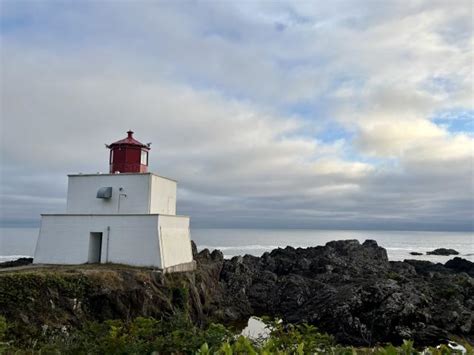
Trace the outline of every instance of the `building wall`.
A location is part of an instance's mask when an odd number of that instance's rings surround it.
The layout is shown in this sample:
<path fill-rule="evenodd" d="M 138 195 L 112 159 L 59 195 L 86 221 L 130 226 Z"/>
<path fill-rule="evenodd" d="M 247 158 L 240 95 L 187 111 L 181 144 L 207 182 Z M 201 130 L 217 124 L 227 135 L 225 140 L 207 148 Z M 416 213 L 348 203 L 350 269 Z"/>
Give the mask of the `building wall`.
<path fill-rule="evenodd" d="M 83 264 L 89 261 L 89 250 L 91 233 L 102 233 L 101 263 L 120 263 L 137 266 L 154 267 L 163 269 L 184 263 L 190 263 L 193 259 L 190 238 L 188 217 L 158 215 L 154 214 L 134 215 L 64 215 L 43 215 L 34 260 L 34 264 Z"/>
<path fill-rule="evenodd" d="M 54 264 L 81 264 L 88 263 L 90 232 L 102 232 L 102 242 L 101 263 L 120 263 L 138 266 L 146 266 L 162 268 L 160 246 L 158 238 L 158 215 L 121 215 L 117 216 L 65 215 L 43 215 L 40 231 L 34 258 L 34 263 Z M 106 227 L 110 227 L 109 234 Z"/>
<path fill-rule="evenodd" d="M 139 173 L 135 174 L 99 174 L 69 175 L 67 201 L 67 214 L 74 214 L 168 214 L 172 215 L 176 214 L 176 202 L 177 186 L 176 181 L 165 178 L 149 173 Z M 96 197 L 97 191 L 102 187 L 112 187 L 112 197 L 109 199 L 100 199 Z"/>
<path fill-rule="evenodd" d="M 188 263 L 193 260 L 189 228 L 189 217 L 159 215 L 158 226 L 160 238 L 160 244 L 162 252 L 162 267 L 165 268 L 184 263 Z"/>
<path fill-rule="evenodd" d="M 67 206 L 67 214 L 73 214 L 149 214 L 150 174 L 95 174 L 93 175 L 69 175 L 68 183 Z M 112 198 L 108 199 L 100 199 L 96 197 L 97 191 L 102 187 L 108 187 L 112 187 Z"/>
<path fill-rule="evenodd" d="M 176 214 L 176 207 L 177 185 L 175 181 L 171 180 L 155 175 L 151 175 L 151 188 L 150 209 L 150 213 L 174 215 Z"/>

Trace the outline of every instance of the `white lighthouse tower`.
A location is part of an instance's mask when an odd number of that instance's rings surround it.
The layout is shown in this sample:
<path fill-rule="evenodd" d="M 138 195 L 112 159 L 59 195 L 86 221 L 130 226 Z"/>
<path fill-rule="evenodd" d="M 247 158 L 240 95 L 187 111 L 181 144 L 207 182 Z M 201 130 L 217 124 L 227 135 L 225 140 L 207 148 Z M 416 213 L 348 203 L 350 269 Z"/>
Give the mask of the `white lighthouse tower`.
<path fill-rule="evenodd" d="M 49 264 L 118 263 L 162 269 L 165 272 L 194 270 L 190 238 L 189 217 L 176 215 L 176 199 L 177 181 L 148 172 L 148 156 L 151 144 L 142 144 L 133 138 L 133 132 L 129 131 L 126 138 L 106 146 L 110 149 L 109 174 L 80 174 L 68 175 L 67 209 L 65 214 L 43 214 L 39 236 L 34 257 L 34 263 Z"/>

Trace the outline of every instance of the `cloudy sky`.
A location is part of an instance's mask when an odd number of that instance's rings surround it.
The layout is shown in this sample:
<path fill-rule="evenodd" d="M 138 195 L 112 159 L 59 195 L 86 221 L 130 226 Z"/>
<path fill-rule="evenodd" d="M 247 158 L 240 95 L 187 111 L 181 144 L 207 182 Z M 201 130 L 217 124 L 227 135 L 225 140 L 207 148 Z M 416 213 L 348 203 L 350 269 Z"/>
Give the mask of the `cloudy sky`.
<path fill-rule="evenodd" d="M 108 153 L 103 144 L 123 138 L 127 130 L 132 128 L 138 141 L 153 142 L 149 170 L 179 180 L 178 213 L 190 215 L 194 227 L 235 227 L 472 230 L 474 207 L 473 162 L 474 144 L 473 71 L 473 12 L 471 0 L 419 1 L 280 1 L 276 2 L 231 1 L 17 1 L 1 0 L 1 175 L 0 226 L 37 226 L 42 213 L 65 211 L 66 173 L 108 171 Z"/>

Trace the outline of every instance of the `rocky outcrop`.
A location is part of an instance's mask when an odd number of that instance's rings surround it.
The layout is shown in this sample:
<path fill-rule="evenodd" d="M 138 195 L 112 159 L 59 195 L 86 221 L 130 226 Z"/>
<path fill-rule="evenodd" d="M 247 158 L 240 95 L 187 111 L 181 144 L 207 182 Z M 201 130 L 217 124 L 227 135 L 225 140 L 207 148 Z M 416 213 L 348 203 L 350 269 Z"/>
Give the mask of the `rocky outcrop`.
<path fill-rule="evenodd" d="M 423 253 L 417 252 L 411 252 L 408 254 L 415 256 L 419 256 L 423 255 Z"/>
<path fill-rule="evenodd" d="M 14 260 L 3 262 L 0 263 L 0 269 L 4 268 L 8 268 L 20 266 L 23 266 L 31 264 L 33 262 L 33 258 L 23 258 L 25 257 Z"/>
<path fill-rule="evenodd" d="M 89 320 L 130 319 L 139 316 L 151 316 L 159 318 L 178 312 L 186 312 L 199 325 L 215 320 L 225 323 L 246 321 L 250 315 L 264 315 L 281 318 L 288 322 L 308 322 L 334 335 L 339 342 L 356 345 L 370 345 L 379 342 L 399 343 L 404 339 L 413 339 L 420 345 L 435 345 L 454 334 L 474 341 L 474 294 L 473 263 L 457 257 L 444 265 L 418 260 L 407 260 L 403 262 L 389 262 L 385 250 L 369 239 L 362 244 L 355 240 L 331 242 L 319 247 L 276 249 L 259 257 L 248 255 L 225 260 L 221 252 L 205 250 L 199 252 L 192 246 L 198 269 L 194 272 L 164 275 L 151 270 L 115 265 L 57 267 L 0 273 L 0 315 L 5 315 L 9 324 L 16 324 L 11 329 L 26 338 L 33 332 L 48 327 L 76 327 Z"/>
<path fill-rule="evenodd" d="M 439 248 L 432 251 L 428 251 L 427 254 L 428 255 L 437 255 L 446 256 L 455 255 L 459 255 L 459 252 L 453 249 Z"/>
<path fill-rule="evenodd" d="M 445 267 L 446 267 L 456 272 L 464 272 L 468 274 L 472 277 L 474 277 L 474 263 L 459 257 L 456 257 L 446 262 Z"/>
<path fill-rule="evenodd" d="M 380 342 L 400 343 L 404 339 L 413 339 L 419 344 L 435 344 L 447 339 L 450 334 L 471 338 L 474 331 L 474 280 L 464 272 L 470 271 L 470 261 L 453 261 L 445 266 L 426 261 L 410 260 L 403 262 L 389 262 L 385 250 L 369 240 L 361 244 L 355 240 L 329 242 L 325 246 L 301 249 L 287 248 L 274 250 L 259 258 L 251 256 L 235 257 L 224 262 L 220 276 L 220 282 L 225 295 L 222 307 L 226 320 L 238 320 L 254 314 L 280 317 L 289 322 L 308 322 L 334 335 L 339 342 L 360 345 L 368 345 Z"/>

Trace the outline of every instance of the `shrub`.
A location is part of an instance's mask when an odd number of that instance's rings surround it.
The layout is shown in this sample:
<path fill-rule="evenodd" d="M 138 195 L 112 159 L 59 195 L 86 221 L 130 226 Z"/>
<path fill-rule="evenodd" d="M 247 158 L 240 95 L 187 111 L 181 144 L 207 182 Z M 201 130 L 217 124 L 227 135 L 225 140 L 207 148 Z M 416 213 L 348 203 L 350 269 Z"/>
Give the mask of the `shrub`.
<path fill-rule="evenodd" d="M 1 316 L 0 317 L 0 341 L 3 341 L 5 335 L 8 327 L 7 324 L 5 317 Z"/>
<path fill-rule="evenodd" d="M 195 326 L 183 312 L 167 319 L 159 319 L 139 317 L 130 322 L 118 320 L 109 320 L 101 323 L 93 322 L 85 324 L 81 329 L 70 332 L 62 330 L 47 330 L 42 336 L 32 340 L 29 346 L 22 344 L 12 345 L 13 341 L 2 343 L 1 339 L 6 335 L 7 324 L 4 317 L 0 317 L 0 353 L 75 354 L 196 354 L 204 355 L 213 354 L 227 355 L 242 354 L 252 355 L 287 354 L 323 354 L 346 355 L 369 354 L 392 355 L 404 355 L 421 354 L 415 349 L 412 341 L 406 341 L 398 348 L 391 345 L 368 348 L 356 348 L 337 345 L 330 335 L 319 332 L 315 326 L 304 324 L 285 324 L 275 321 L 267 321 L 267 325 L 271 331 L 268 338 L 256 340 L 232 333 L 229 329 L 220 324 L 210 324 L 204 329 Z M 437 348 L 427 348 L 425 354 L 442 355 L 461 353 L 443 345 Z M 465 345 L 468 354 L 472 354 L 472 347 Z"/>

